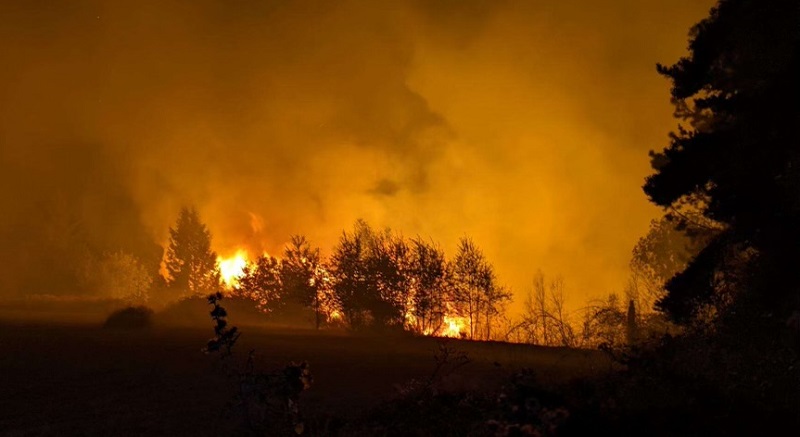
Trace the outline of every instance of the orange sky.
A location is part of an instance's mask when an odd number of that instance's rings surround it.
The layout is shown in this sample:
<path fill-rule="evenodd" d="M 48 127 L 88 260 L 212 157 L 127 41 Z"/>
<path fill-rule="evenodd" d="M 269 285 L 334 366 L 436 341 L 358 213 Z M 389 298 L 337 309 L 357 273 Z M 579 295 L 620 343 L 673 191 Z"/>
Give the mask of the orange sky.
<path fill-rule="evenodd" d="M 39 246 L 26 236 L 65 214 L 75 219 L 95 246 L 151 253 L 153 243 L 163 243 L 181 205 L 194 203 L 213 232 L 215 248 L 225 256 L 241 246 L 277 252 L 292 233 L 304 233 L 326 251 L 359 216 L 377 227 L 388 226 L 408 236 L 431 236 L 451 254 L 460 236 L 471 236 L 495 265 L 500 279 L 521 297 L 536 270 L 563 275 L 572 305 L 624 288 L 631 248 L 659 211 L 648 203 L 640 188 L 649 170 L 647 151 L 664 147 L 674 125 L 666 80 L 655 74 L 655 62 L 671 63 L 686 51 L 688 27 L 707 14 L 710 0 L 592 1 L 337 1 L 9 1 L 0 4 L 0 145 L 5 269 L 1 292 L 20 292 L 25 283 L 20 276 L 36 260 Z"/>

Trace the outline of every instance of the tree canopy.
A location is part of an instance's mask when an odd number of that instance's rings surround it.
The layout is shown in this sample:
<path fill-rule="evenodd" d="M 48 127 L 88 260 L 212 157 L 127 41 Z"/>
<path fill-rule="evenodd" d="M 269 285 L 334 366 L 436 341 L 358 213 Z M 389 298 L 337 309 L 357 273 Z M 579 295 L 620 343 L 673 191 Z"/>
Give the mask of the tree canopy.
<path fill-rule="evenodd" d="M 688 322 L 709 306 L 719 310 L 744 305 L 751 313 L 783 315 L 798 305 L 800 245 L 800 167 L 798 68 L 800 29 L 800 8 L 794 0 L 721 0 L 708 16 L 691 30 L 688 56 L 669 66 L 658 65 L 658 72 L 672 80 L 672 95 L 677 117 L 687 124 L 680 125 L 663 151 L 651 154 L 655 173 L 646 179 L 644 191 L 655 204 L 665 207 L 678 222 L 685 221 L 685 211 L 695 212 L 714 226 L 709 241 L 684 271 L 672 278 L 667 285 L 667 293 L 657 304 L 677 321 Z"/>
<path fill-rule="evenodd" d="M 198 213 L 194 208 L 184 207 L 180 212 L 175 227 L 169 229 L 170 237 L 169 244 L 165 252 L 165 264 L 167 275 L 167 281 L 170 287 L 196 294 L 202 294 L 214 291 L 219 287 L 220 275 L 216 262 L 217 256 L 215 252 L 211 250 L 211 233 L 201 221 Z"/>

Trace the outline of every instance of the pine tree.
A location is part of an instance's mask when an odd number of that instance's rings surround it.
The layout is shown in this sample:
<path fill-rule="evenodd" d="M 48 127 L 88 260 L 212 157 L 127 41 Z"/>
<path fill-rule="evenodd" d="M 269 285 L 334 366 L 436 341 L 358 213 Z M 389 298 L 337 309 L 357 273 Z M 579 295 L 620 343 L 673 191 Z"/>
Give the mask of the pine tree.
<path fill-rule="evenodd" d="M 194 208 L 184 207 L 180 212 L 175 227 L 169 229 L 170 235 L 169 244 L 165 251 L 165 263 L 167 274 L 166 280 L 169 286 L 192 294 L 204 294 L 215 291 L 219 287 L 220 275 L 216 260 L 217 256 L 215 252 L 211 250 L 211 234 L 204 223 L 200 221 L 199 215 Z"/>
<path fill-rule="evenodd" d="M 667 294 L 657 304 L 679 323 L 695 320 L 704 314 L 748 314 L 778 321 L 800 305 L 800 270 L 796 266 L 800 251 L 800 137 L 799 85 L 800 69 L 800 9 L 796 0 L 721 0 L 708 17 L 692 28 L 688 55 L 670 67 L 658 65 L 658 72 L 672 80 L 672 96 L 677 116 L 687 123 L 671 136 L 671 144 L 660 153 L 651 153 L 655 173 L 647 179 L 644 190 L 653 202 L 665 208 L 680 223 L 687 216 L 684 212 L 698 213 L 720 230 L 712 233 L 710 241 L 684 270 L 667 283 Z"/>

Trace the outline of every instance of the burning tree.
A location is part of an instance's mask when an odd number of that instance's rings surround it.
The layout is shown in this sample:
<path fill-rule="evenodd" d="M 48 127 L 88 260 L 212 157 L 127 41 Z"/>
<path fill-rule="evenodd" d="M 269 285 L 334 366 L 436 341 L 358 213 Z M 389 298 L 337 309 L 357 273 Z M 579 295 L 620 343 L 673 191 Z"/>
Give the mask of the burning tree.
<path fill-rule="evenodd" d="M 211 234 L 205 224 L 201 222 L 198 212 L 193 208 L 183 207 L 180 212 L 175 227 L 169 229 L 170 235 L 169 244 L 165 251 L 166 281 L 171 288 L 189 292 L 193 294 L 204 294 L 217 289 L 220 282 L 220 275 L 216 260 L 217 256 L 215 252 L 211 250 Z"/>

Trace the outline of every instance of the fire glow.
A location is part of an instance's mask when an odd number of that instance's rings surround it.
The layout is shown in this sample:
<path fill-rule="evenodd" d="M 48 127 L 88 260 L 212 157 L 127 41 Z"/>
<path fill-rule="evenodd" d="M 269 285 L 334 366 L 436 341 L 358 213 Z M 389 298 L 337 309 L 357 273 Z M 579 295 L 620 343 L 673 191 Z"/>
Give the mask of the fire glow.
<path fill-rule="evenodd" d="M 234 254 L 228 257 L 217 257 L 217 263 L 223 288 L 229 291 L 239 290 L 241 286 L 240 282 L 246 273 L 246 268 L 252 264 L 248 252 L 243 249 L 237 249 Z M 416 331 L 422 335 L 429 336 L 459 338 L 465 338 L 469 332 L 469 319 L 456 315 L 448 305 L 448 313 L 443 315 L 440 324 L 436 327 L 426 329 L 421 333 L 417 327 Z M 340 310 L 333 308 L 326 312 L 325 317 L 329 323 L 339 323 L 344 319 Z M 415 331 L 416 319 L 409 311 L 406 315 L 406 321 L 411 329 Z M 327 271 L 320 267 L 322 271 L 318 272 L 326 286 L 330 281 Z"/>
<path fill-rule="evenodd" d="M 233 256 L 226 258 L 218 257 L 217 262 L 220 272 L 220 276 L 225 288 L 229 290 L 238 288 L 240 279 L 245 275 L 245 268 L 248 264 L 248 255 L 246 251 L 239 249 Z"/>

